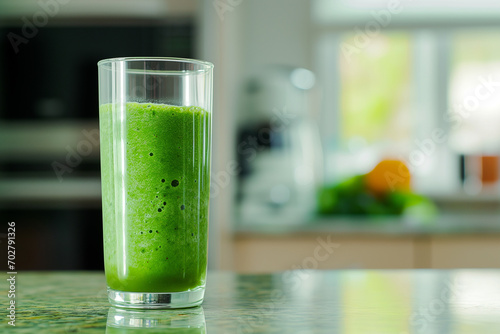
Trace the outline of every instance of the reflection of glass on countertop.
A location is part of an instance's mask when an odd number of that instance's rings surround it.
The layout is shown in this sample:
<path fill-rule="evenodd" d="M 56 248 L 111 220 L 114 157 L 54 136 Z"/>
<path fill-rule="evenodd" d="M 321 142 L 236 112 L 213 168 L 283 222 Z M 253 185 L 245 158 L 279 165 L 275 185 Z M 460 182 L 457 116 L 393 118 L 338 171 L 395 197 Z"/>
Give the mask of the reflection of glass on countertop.
<path fill-rule="evenodd" d="M 206 334 L 206 328 L 204 312 L 202 307 L 186 309 L 156 310 L 138 310 L 122 309 L 111 307 L 109 308 L 106 329 L 106 334 L 115 333 L 139 333 L 146 332 L 150 334 L 155 333 Z"/>

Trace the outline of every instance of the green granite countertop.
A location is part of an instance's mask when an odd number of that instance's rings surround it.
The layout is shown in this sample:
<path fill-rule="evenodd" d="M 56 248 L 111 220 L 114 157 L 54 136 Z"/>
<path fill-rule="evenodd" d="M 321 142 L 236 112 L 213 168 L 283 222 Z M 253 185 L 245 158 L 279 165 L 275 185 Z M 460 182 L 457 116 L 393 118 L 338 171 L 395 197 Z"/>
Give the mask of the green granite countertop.
<path fill-rule="evenodd" d="M 111 308 L 107 301 L 104 274 L 100 272 L 21 272 L 16 275 L 15 290 L 15 328 L 8 324 L 9 286 L 4 278 L 0 286 L 2 316 L 0 333 L 221 333 L 393 333 L 398 334 L 421 333 L 500 333 L 500 270 L 338 270 L 334 271 L 294 271 L 265 275 L 242 275 L 226 272 L 209 272 L 206 298 L 202 307 L 190 309 L 134 312 Z"/>

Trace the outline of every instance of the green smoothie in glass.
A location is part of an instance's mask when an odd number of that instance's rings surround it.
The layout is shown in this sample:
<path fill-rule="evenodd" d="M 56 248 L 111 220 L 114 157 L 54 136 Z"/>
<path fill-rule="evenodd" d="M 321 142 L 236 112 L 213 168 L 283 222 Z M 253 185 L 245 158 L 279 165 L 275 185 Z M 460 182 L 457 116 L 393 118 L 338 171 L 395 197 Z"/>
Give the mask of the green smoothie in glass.
<path fill-rule="evenodd" d="M 133 292 L 175 292 L 186 291 L 204 286 L 206 275 L 210 163 L 209 132 L 211 115 L 200 107 L 184 107 L 161 104 L 128 102 L 120 105 L 106 104 L 100 106 L 101 164 L 103 203 L 103 229 L 106 279 L 109 287 L 114 290 Z M 122 135 L 114 135 L 118 131 Z"/>

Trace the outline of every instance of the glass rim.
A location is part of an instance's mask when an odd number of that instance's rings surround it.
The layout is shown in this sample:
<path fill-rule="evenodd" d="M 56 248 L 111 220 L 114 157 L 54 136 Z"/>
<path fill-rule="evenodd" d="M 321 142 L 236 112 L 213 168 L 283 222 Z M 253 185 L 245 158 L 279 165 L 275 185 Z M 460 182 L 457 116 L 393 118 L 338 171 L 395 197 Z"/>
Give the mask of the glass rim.
<path fill-rule="evenodd" d="M 139 61 L 148 62 L 156 61 L 158 62 L 179 63 L 194 64 L 200 66 L 200 70 L 192 70 L 189 72 L 205 72 L 210 70 L 214 67 L 213 63 L 207 61 L 195 59 L 188 58 L 168 57 L 118 57 L 114 58 L 109 58 L 101 60 L 97 62 L 98 67 L 108 64 L 122 62 L 135 62 Z"/>

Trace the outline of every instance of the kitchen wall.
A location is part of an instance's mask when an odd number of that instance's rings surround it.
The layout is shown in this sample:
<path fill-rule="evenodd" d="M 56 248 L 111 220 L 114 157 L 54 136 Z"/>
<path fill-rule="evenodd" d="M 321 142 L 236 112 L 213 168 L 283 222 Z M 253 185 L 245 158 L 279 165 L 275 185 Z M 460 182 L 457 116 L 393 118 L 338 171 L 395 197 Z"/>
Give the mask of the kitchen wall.
<path fill-rule="evenodd" d="M 303 102 L 323 142 L 308 147 L 323 147 L 324 168 L 328 185 L 353 174 L 368 172 L 380 159 L 384 139 L 369 148 L 361 138 L 342 138 L 345 116 L 342 102 L 348 89 L 345 83 L 355 71 L 345 72 L 349 67 L 341 53 L 341 43 L 356 37 L 356 28 L 373 19 L 369 13 L 360 14 L 344 3 L 317 0 L 169 1 L 74 0 L 61 6 L 47 24 L 26 46 L 26 52 L 17 59 L 6 39 L 0 57 L 0 91 L 6 92 L 11 84 L 5 74 L 21 56 L 34 68 L 50 64 L 57 72 L 59 64 L 51 58 L 61 54 L 67 45 L 59 41 L 61 50 L 41 55 L 33 46 L 48 43 L 43 31 L 80 29 L 100 27 L 109 33 L 110 26 L 132 29 L 136 34 L 144 28 L 144 36 L 159 35 L 158 39 L 139 38 L 142 49 L 126 49 L 130 42 L 121 34 L 123 49 L 113 47 L 114 51 L 201 58 L 215 63 L 212 186 L 209 261 L 210 269 L 235 269 L 252 272 L 277 268 L 284 270 L 308 257 L 318 237 L 341 235 L 346 251 L 341 251 L 342 257 L 332 259 L 323 267 L 411 267 L 442 266 L 455 248 L 463 254 L 477 254 L 467 259 L 469 266 L 481 252 L 467 252 L 471 248 L 477 249 L 483 234 L 499 232 L 494 222 L 498 217 L 498 187 L 489 193 L 468 194 L 459 183 L 458 156 L 465 153 L 441 145 L 430 164 L 415 170 L 414 180 L 423 181 L 415 188 L 437 203 L 441 212 L 461 210 L 458 226 L 451 224 L 455 216 L 447 216 L 433 225 L 416 226 L 413 220 L 381 218 L 375 222 L 355 215 L 315 217 L 315 194 L 303 196 L 299 202 L 311 201 L 309 219 L 298 217 L 293 225 L 289 216 L 279 213 L 279 205 L 264 203 L 263 207 L 275 215 L 241 214 L 243 176 L 233 170 L 235 162 L 242 169 L 238 148 L 249 134 L 248 125 L 266 127 L 270 124 L 259 124 L 270 110 L 286 108 L 292 110 Z M 41 108 L 14 110 L 10 95 L 2 93 L 0 99 L 0 171 L 0 218 L 5 221 L 15 219 L 25 223 L 23 229 L 26 269 L 102 269 L 101 252 L 100 228 L 101 224 L 97 148 L 60 182 L 52 167 L 52 162 L 66 159 L 68 146 L 73 149 L 86 138 L 82 130 L 97 129 L 97 114 L 81 112 L 56 114 L 61 105 L 51 96 L 42 96 Z M 493 41 L 498 27 L 496 14 L 477 9 L 466 15 L 439 11 L 438 19 L 410 10 L 394 18 L 391 25 L 373 40 L 383 47 L 363 50 L 362 54 L 383 58 L 384 46 L 403 40 L 408 64 L 401 72 L 410 73 L 409 84 L 416 89 L 407 100 L 412 101 L 404 114 L 410 120 L 404 129 L 387 126 L 387 133 L 401 132 L 412 145 L 415 138 L 422 141 L 447 111 L 449 103 L 447 96 L 451 46 L 459 28 L 469 33 L 483 28 L 490 31 Z M 315 80 L 312 89 L 282 91 L 267 89 L 266 110 L 253 107 L 259 104 L 246 99 L 256 77 L 270 87 L 297 68 L 310 70 Z M 31 17 L 42 9 L 37 4 L 27 1 L 0 3 L 0 29 L 2 36 L 14 31 L 22 34 L 23 17 Z M 113 50 L 102 54 L 107 43 L 77 38 L 83 50 L 92 53 L 92 65 L 98 59 L 114 55 Z M 269 165 L 259 171 L 275 173 L 266 180 L 279 177 L 295 167 Z M 366 80 L 350 91 L 361 100 L 365 99 L 372 81 Z M 481 233 L 470 239 L 467 235 L 451 241 L 433 235 L 444 231 L 456 237 L 456 232 Z M 260 262 L 264 250 L 276 254 L 266 262 Z M 280 185 L 273 194 L 282 199 L 287 190 Z M 49 262 L 62 249 L 66 250 L 64 258 Z M 433 197 L 425 189 L 448 192 Z M 270 144 L 262 147 L 261 157 L 271 151 Z M 38 83 L 34 89 L 39 93 L 48 88 Z M 20 80 L 16 85 L 21 93 L 27 89 Z M 384 9 L 385 3 L 374 1 L 373 6 Z M 35 253 L 41 256 L 29 262 L 28 257 Z M 92 72 L 80 69 L 91 80 Z M 392 253 L 394 262 L 383 262 Z M 381 253 L 367 254 L 378 247 Z M 484 266 L 492 266 L 492 262 L 479 262 Z M 482 221 L 478 226 L 471 226 L 477 219 Z M 250 225 L 241 226 L 243 220 L 250 221 Z M 189 44 L 183 49 L 175 45 Z M 401 248 L 405 256 L 397 256 Z"/>

